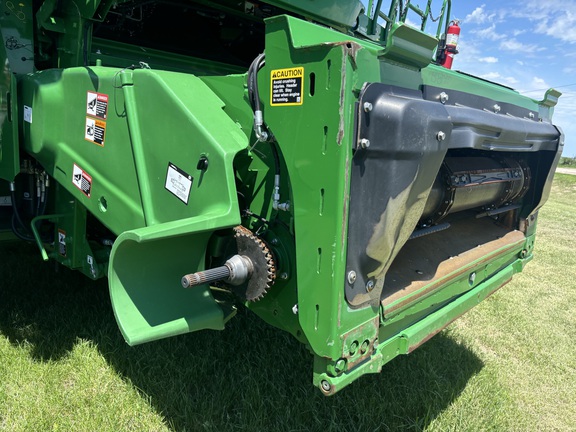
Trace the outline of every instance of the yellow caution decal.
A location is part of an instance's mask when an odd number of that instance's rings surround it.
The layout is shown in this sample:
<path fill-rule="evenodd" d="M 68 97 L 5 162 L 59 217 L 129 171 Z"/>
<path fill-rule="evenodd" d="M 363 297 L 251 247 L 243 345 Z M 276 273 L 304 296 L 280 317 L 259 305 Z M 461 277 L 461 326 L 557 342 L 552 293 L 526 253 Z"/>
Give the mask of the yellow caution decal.
<path fill-rule="evenodd" d="M 304 88 L 304 67 L 296 67 L 292 68 L 278 69 L 271 71 L 271 79 L 270 104 L 273 106 L 297 106 L 303 104 Z"/>

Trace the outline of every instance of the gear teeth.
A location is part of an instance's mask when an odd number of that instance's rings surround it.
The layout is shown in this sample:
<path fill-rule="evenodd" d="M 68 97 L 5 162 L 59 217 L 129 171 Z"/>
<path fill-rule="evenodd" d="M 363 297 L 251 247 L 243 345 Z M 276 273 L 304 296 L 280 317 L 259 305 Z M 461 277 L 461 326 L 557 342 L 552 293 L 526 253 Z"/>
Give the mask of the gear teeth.
<path fill-rule="evenodd" d="M 248 297 L 247 292 L 245 295 L 246 300 L 253 302 L 261 300 L 266 295 L 268 291 L 275 282 L 276 278 L 276 269 L 273 255 L 266 243 L 255 235 L 250 230 L 243 226 L 240 225 L 234 228 L 235 236 L 237 239 L 241 237 L 249 240 L 254 243 L 262 254 L 261 262 L 257 257 L 255 257 L 248 255 L 251 259 L 255 259 L 266 266 L 266 273 L 261 275 L 261 281 L 265 285 L 260 287 L 256 290 L 257 292 L 252 297 Z"/>

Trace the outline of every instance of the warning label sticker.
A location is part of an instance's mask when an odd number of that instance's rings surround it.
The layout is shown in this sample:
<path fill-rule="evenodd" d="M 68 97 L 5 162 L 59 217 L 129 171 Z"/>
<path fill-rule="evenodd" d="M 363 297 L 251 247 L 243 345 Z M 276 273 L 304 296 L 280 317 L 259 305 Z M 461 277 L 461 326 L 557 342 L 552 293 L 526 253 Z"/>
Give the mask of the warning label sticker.
<path fill-rule="evenodd" d="M 173 164 L 169 162 L 165 185 L 165 189 L 173 194 L 187 205 L 188 203 L 190 191 L 192 186 L 193 178 L 188 174 Z"/>
<path fill-rule="evenodd" d="M 25 122 L 32 123 L 32 108 L 28 106 L 24 105 L 24 112 L 23 117 Z"/>
<path fill-rule="evenodd" d="M 86 114 L 92 116 L 97 117 L 103 119 L 107 119 L 108 99 L 108 95 L 95 92 L 87 91 L 87 103 Z"/>
<path fill-rule="evenodd" d="M 82 170 L 78 165 L 74 164 L 73 167 L 72 183 L 83 193 L 89 198 L 90 198 L 92 183 L 92 177 Z"/>
<path fill-rule="evenodd" d="M 58 229 L 58 253 L 62 256 L 66 257 L 66 233 L 63 229 Z"/>
<path fill-rule="evenodd" d="M 101 120 L 86 117 L 85 132 L 85 139 L 91 142 L 100 146 L 104 146 L 105 135 L 106 129 L 106 122 Z"/>
<path fill-rule="evenodd" d="M 286 106 L 303 105 L 303 95 L 304 87 L 303 83 L 304 73 L 304 67 L 297 67 L 293 68 L 271 70 L 271 106 Z"/>

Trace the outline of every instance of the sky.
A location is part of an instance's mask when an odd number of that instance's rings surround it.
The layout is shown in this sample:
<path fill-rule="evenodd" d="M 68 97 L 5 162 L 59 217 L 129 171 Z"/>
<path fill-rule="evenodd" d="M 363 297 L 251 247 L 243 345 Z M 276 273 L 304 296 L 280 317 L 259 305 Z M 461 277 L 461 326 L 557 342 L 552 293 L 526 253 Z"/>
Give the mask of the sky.
<path fill-rule="evenodd" d="M 453 69 L 460 70 L 509 86 L 534 99 L 541 100 L 548 88 L 553 87 L 563 93 L 554 112 L 553 123 L 561 127 L 566 136 L 563 156 L 576 157 L 576 0 L 553 1 L 547 0 L 489 0 L 483 1 L 461 0 L 452 0 L 452 17 L 461 20 L 461 35 L 459 47 L 460 54 L 455 57 Z"/>
<path fill-rule="evenodd" d="M 576 0 L 551 1 L 547 0 L 452 0 L 452 17 L 460 20 L 461 32 L 458 55 L 454 59 L 453 69 L 472 74 L 513 88 L 523 94 L 537 100 L 542 100 L 546 90 L 552 87 L 563 93 L 554 112 L 553 123 L 561 127 L 566 136 L 563 156 L 576 157 Z M 442 0 L 433 0 L 433 17 L 438 14 Z M 411 0 L 415 4 L 425 7 L 426 0 Z M 427 31 L 432 28 L 429 21 Z"/>

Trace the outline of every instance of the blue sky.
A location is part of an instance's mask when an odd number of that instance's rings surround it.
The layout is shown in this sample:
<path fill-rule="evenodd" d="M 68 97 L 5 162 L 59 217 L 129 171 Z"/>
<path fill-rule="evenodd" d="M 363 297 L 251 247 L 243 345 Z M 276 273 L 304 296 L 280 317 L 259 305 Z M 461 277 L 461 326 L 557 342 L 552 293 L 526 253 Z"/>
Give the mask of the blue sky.
<path fill-rule="evenodd" d="M 452 0 L 452 18 L 460 19 L 461 33 L 459 48 L 460 53 L 455 57 L 453 68 L 511 87 L 531 98 L 541 101 L 547 88 L 553 87 L 563 93 L 555 110 L 553 123 L 561 127 L 566 135 L 565 156 L 576 157 L 576 0 L 553 1 L 547 0 L 487 0 L 483 1 L 467 0 Z M 433 0 L 433 17 L 438 15 L 442 0 Z M 425 7 L 426 0 L 411 0 L 415 4 Z M 433 30 L 430 22 L 427 30 L 435 34 L 435 25 Z"/>
<path fill-rule="evenodd" d="M 509 86 L 534 99 L 541 100 L 546 90 L 552 86 L 563 93 L 555 109 L 553 123 L 561 127 L 566 135 L 565 156 L 576 157 L 576 0 L 557 1 L 541 0 L 513 0 L 487 1 L 453 0 L 452 17 L 461 20 L 461 35 L 459 49 L 460 53 L 455 57 L 453 69 L 460 70 Z"/>

